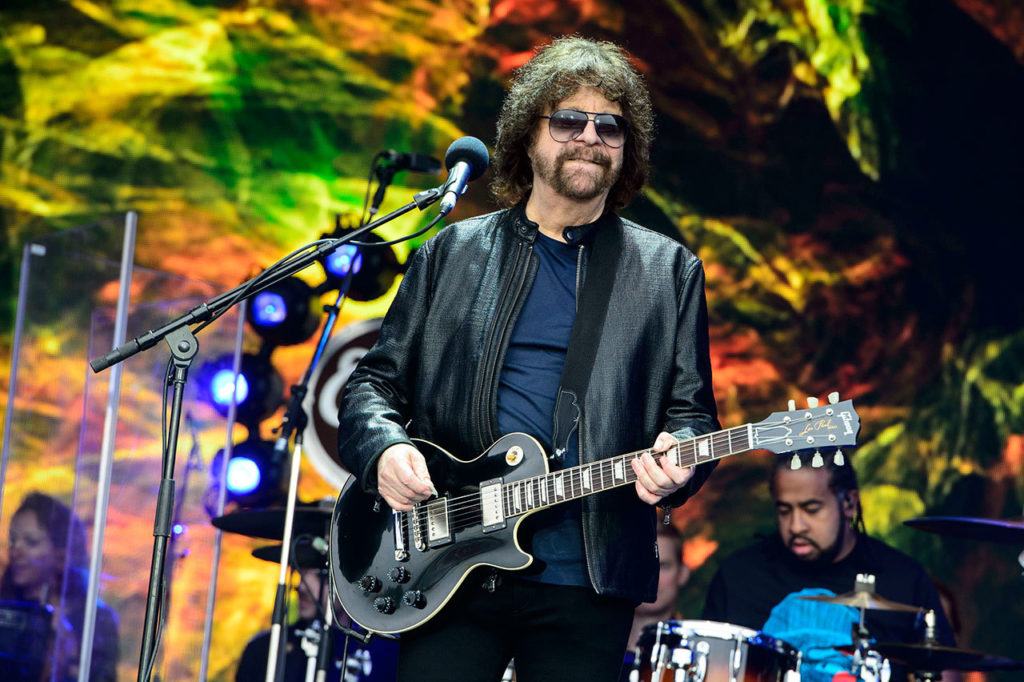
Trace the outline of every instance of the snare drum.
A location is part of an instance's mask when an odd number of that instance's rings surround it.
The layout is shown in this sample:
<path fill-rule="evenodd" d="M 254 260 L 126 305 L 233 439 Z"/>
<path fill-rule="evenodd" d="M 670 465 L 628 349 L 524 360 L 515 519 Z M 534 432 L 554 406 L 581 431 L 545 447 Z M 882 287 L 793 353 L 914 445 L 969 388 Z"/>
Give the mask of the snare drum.
<path fill-rule="evenodd" d="M 719 622 L 718 621 L 665 621 L 645 627 L 636 648 L 634 667 L 630 675 L 630 682 L 799 682 L 800 653 L 794 647 L 783 641 L 747 628 Z"/>

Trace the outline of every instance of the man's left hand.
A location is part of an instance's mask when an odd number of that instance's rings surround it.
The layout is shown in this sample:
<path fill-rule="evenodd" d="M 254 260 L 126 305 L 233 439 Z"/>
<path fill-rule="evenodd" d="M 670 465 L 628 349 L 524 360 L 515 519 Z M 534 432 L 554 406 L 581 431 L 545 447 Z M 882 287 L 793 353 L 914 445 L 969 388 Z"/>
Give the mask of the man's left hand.
<path fill-rule="evenodd" d="M 673 464 L 666 455 L 657 461 L 649 454 L 645 454 L 632 460 L 631 465 L 638 478 L 635 484 L 637 493 L 641 500 L 652 505 L 681 488 L 690 480 L 694 472 L 692 467 L 681 467 Z M 658 435 L 652 449 L 656 453 L 661 453 L 666 451 L 678 442 L 670 433 L 663 432 Z"/>

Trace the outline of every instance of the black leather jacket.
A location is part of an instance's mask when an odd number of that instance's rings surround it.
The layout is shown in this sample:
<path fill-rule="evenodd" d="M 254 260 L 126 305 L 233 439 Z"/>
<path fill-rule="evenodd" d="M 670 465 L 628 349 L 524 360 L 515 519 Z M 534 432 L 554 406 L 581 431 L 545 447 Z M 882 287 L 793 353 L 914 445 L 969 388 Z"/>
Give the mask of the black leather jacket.
<path fill-rule="evenodd" d="M 340 405 L 339 458 L 368 491 L 375 488 L 377 458 L 390 445 L 409 441 L 409 434 L 434 441 L 453 453 L 474 457 L 498 437 L 496 416 L 497 386 L 509 337 L 535 275 L 537 258 L 531 253 L 538 226 L 527 220 L 521 206 L 450 225 L 416 252 L 374 345 L 350 376 Z M 685 438 L 719 429 L 711 381 L 703 266 L 700 260 L 678 243 L 631 222 L 612 217 L 589 226 L 566 228 L 564 237 L 579 248 L 577 287 L 586 287 L 588 245 L 595 229 L 621 229 L 621 255 L 583 407 L 579 438 L 581 463 L 649 447 L 660 430 Z M 654 509 L 639 499 L 632 485 L 582 499 L 582 529 L 589 577 L 597 593 L 640 601 L 654 600 L 659 576 Z M 714 467 L 702 464 L 689 484 L 665 501 L 677 506 L 697 491 Z"/>

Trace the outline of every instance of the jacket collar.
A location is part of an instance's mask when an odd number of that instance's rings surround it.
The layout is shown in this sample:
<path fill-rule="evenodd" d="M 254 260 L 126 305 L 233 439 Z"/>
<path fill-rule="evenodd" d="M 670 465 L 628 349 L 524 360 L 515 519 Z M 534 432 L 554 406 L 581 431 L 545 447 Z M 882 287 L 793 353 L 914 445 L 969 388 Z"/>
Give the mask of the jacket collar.
<path fill-rule="evenodd" d="M 616 215 L 611 211 L 607 210 L 595 221 L 584 225 L 568 226 L 563 229 L 563 237 L 569 245 L 587 244 L 591 243 L 597 231 L 603 227 L 616 224 L 618 220 Z M 512 229 L 521 237 L 532 243 L 536 238 L 539 228 L 538 224 L 528 218 L 525 212 L 525 199 L 510 209 L 511 225 Z"/>

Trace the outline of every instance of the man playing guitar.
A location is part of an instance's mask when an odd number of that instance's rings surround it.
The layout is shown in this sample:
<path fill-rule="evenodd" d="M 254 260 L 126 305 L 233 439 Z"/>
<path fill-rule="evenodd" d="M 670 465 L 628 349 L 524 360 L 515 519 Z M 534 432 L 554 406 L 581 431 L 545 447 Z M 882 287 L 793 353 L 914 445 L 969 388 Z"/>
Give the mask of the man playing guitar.
<path fill-rule="evenodd" d="M 616 215 L 646 183 L 653 124 L 650 98 L 642 79 L 618 46 L 574 37 L 560 39 L 539 50 L 516 74 L 498 120 L 492 190 L 506 209 L 449 226 L 417 251 L 381 329 L 379 340 L 352 374 L 342 399 L 339 442 L 340 457 L 365 491 L 376 491 L 393 510 L 405 512 L 437 493 L 427 463 L 410 438 L 429 439 L 467 457 L 480 452 L 502 434 L 524 431 L 549 450 L 553 470 L 644 447 L 663 453 L 678 441 L 719 429 L 712 387 L 702 261 L 680 244 Z M 401 635 L 399 680 L 497 680 L 513 656 L 520 682 L 617 680 L 636 603 L 655 599 L 659 569 L 654 505 L 681 506 L 710 476 L 713 463 L 687 468 L 647 453 L 628 460 L 636 484 L 538 511 L 524 524 L 524 549 L 533 553 L 534 563 L 520 572 L 475 571 L 435 618 Z M 381 580 L 367 575 L 364 588 L 371 598 Z M 394 610 L 394 601 L 379 601 L 381 611 Z M 392 580 L 408 580 L 402 566 Z"/>

